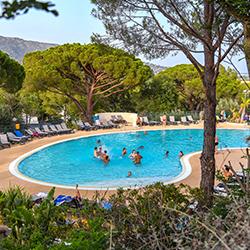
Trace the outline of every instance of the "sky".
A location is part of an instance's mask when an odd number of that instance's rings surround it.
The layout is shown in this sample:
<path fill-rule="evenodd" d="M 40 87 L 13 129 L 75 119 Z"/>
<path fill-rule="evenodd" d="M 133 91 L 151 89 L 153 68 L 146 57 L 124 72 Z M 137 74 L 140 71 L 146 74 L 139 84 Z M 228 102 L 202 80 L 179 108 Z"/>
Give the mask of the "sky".
<path fill-rule="evenodd" d="M 18 37 L 26 40 L 30 40 L 60 44 L 76 42 L 85 43 L 89 43 L 92 33 L 97 33 L 104 34 L 105 30 L 102 22 L 98 20 L 91 15 L 91 11 L 94 6 L 90 2 L 90 0 L 51 0 L 55 5 L 59 13 L 59 17 L 56 17 L 51 14 L 35 10 L 31 10 L 25 15 L 20 16 L 12 20 L 0 20 L 0 35 L 10 37 Z M 163 59 L 159 59 L 151 61 L 153 63 L 168 67 L 184 63 L 190 63 L 183 54 L 179 53 L 177 56 L 169 56 Z M 238 61 L 243 55 L 233 60 L 242 74 L 247 73 L 246 65 L 244 60 Z M 227 66 L 229 65 L 225 64 L 223 65 Z M 145 62 L 146 60 L 142 57 Z"/>

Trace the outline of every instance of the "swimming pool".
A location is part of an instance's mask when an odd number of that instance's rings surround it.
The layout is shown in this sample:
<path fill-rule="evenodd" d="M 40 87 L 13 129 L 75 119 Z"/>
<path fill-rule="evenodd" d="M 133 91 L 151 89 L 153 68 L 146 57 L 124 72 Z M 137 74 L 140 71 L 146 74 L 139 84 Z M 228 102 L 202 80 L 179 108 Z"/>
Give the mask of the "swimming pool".
<path fill-rule="evenodd" d="M 76 139 L 63 142 L 44 148 L 23 159 L 18 166 L 18 171 L 23 175 L 36 180 L 57 185 L 73 186 L 77 183 L 81 186 L 87 187 L 106 188 L 139 186 L 143 186 L 158 181 L 164 182 L 173 180 L 183 173 L 178 154 L 180 150 L 186 154 L 201 150 L 203 141 L 203 130 L 199 129 L 177 129 L 173 130 L 165 130 L 149 131 L 145 135 L 143 131 L 137 132 L 107 134 Z M 249 130 L 243 130 L 219 129 L 217 132 L 221 148 L 232 147 L 242 148 L 247 146 L 245 139 L 250 134 Z M 107 150 L 111 160 L 109 164 L 105 165 L 102 161 L 93 157 L 93 149 L 97 146 L 97 140 L 101 140 L 103 150 Z M 136 166 L 127 155 L 133 150 L 141 146 L 145 147 L 138 150 L 143 157 L 142 162 L 140 166 Z M 122 158 L 121 154 L 123 146 L 127 148 L 128 154 Z M 132 176 L 127 178 L 128 171 L 132 171 Z M 168 157 L 164 157 L 167 150 L 169 151 Z"/>

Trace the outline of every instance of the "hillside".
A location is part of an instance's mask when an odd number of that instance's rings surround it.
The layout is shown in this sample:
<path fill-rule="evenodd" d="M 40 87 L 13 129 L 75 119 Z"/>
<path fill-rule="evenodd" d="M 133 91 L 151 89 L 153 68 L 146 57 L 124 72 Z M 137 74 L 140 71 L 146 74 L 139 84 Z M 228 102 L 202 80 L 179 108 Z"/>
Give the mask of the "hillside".
<path fill-rule="evenodd" d="M 30 52 L 42 50 L 45 50 L 51 47 L 56 46 L 58 45 L 56 44 L 39 42 L 35 41 L 30 41 L 19 38 L 6 37 L 0 36 L 0 50 L 4 51 L 5 52 L 11 57 L 21 63 L 25 54 Z M 153 71 L 156 74 L 165 69 L 165 67 L 154 64 L 147 62 L 146 63 Z"/>
<path fill-rule="evenodd" d="M 0 50 L 4 51 L 5 52 L 11 57 L 21 63 L 25 54 L 33 51 L 44 50 L 50 47 L 56 46 L 57 44 L 44 43 L 35 41 L 29 41 L 18 38 L 5 37 L 1 36 L 0 37 Z"/>

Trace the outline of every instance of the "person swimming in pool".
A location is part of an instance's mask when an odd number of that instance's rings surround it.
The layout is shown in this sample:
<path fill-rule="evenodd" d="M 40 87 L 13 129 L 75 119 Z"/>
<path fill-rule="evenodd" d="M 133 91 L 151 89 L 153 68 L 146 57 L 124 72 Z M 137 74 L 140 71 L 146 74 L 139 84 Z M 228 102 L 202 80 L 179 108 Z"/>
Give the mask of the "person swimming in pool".
<path fill-rule="evenodd" d="M 130 153 L 129 158 L 131 158 L 133 160 L 136 154 L 136 151 L 134 150 L 132 150 L 131 155 Z"/>
<path fill-rule="evenodd" d="M 102 151 L 102 147 L 100 146 L 98 150 L 98 152 L 97 152 L 99 157 L 102 157 L 103 153 Z"/>
<path fill-rule="evenodd" d="M 105 164 L 108 164 L 110 161 L 110 159 L 108 155 L 107 156 L 107 151 L 104 151 L 104 153 L 102 159 Z M 105 154 L 105 152 L 106 152 L 106 153 Z"/>
<path fill-rule="evenodd" d="M 127 153 L 127 151 L 125 147 L 124 147 L 122 151 L 122 156 L 125 156 Z"/>
<path fill-rule="evenodd" d="M 184 155 L 183 151 L 180 151 L 179 154 L 179 158 L 183 157 Z"/>
<path fill-rule="evenodd" d="M 101 140 L 99 138 L 96 143 L 100 145 L 101 144 Z"/>
<path fill-rule="evenodd" d="M 169 155 L 169 151 L 166 151 L 165 155 L 166 159 Z"/>
<path fill-rule="evenodd" d="M 99 154 L 98 153 L 98 148 L 96 146 L 94 149 L 94 157 L 97 158 L 98 158 Z"/>
<path fill-rule="evenodd" d="M 138 147 L 137 150 L 144 149 L 144 146 L 142 145 Z"/>
<path fill-rule="evenodd" d="M 143 158 L 137 150 L 135 157 L 134 158 L 134 163 L 137 165 L 141 164 L 141 159 Z"/>
<path fill-rule="evenodd" d="M 128 175 L 127 176 L 128 178 L 132 176 L 132 172 L 130 171 L 128 171 Z"/>

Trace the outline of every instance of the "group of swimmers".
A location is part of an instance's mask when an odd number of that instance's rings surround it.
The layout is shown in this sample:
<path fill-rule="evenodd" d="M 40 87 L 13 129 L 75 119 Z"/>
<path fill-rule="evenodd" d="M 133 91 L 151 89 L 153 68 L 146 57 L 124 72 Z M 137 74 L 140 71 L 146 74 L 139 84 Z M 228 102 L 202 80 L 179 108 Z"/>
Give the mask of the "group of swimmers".
<path fill-rule="evenodd" d="M 105 164 L 108 164 L 110 160 L 109 155 L 108 155 L 106 150 L 102 151 L 102 146 L 100 146 L 99 149 L 96 147 L 94 149 L 94 157 L 97 158 L 101 159 Z"/>
<path fill-rule="evenodd" d="M 110 160 L 110 159 L 109 155 L 108 155 L 106 150 L 102 151 L 102 146 L 98 147 L 100 148 L 96 147 L 94 149 L 94 157 L 97 158 L 101 159 L 105 164 L 108 164 Z M 140 155 L 139 151 L 133 150 L 132 149 L 131 155 L 130 153 L 129 158 L 133 160 L 134 164 L 139 165 L 137 164 L 141 164 L 141 159 L 144 158 Z M 122 151 L 122 156 L 124 156 L 128 153 L 127 152 L 126 148 L 123 148 Z M 144 147 L 145 146 L 141 146 L 136 149 L 143 149 Z"/>

